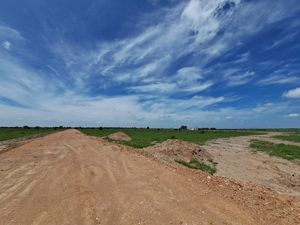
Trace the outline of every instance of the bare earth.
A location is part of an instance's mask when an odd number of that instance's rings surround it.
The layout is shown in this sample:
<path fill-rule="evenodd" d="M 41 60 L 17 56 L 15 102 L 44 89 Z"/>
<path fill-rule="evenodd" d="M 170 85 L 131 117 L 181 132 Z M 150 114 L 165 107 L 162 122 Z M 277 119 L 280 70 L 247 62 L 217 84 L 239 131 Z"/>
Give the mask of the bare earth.
<path fill-rule="evenodd" d="M 55 224 L 60 225 L 85 225 L 100 224 L 115 225 L 122 224 L 126 225 L 133 224 L 184 224 L 188 225 L 203 224 L 265 225 L 288 224 L 300 224 L 300 204 L 297 199 L 278 194 L 250 184 L 242 185 L 226 178 L 212 177 L 200 171 L 196 172 L 179 166 L 178 168 L 164 165 L 122 146 L 107 142 L 99 138 L 87 137 L 75 130 L 67 130 L 40 138 L 6 152 L 0 154 L 0 225 L 7 225 L 39 225 Z"/>
<path fill-rule="evenodd" d="M 266 135 L 238 137 L 219 139 L 208 142 L 204 146 L 200 146 L 211 154 L 213 159 L 218 162 L 217 169 L 217 175 L 228 177 L 244 182 L 251 182 L 262 185 L 283 194 L 300 197 L 300 161 L 290 161 L 276 157 L 270 157 L 269 155 L 262 153 L 253 153 L 249 147 L 251 139 L 255 139 L 267 141 L 275 143 L 280 143 L 296 145 L 300 146 L 300 144 L 298 143 L 283 141 L 272 138 L 272 136 L 279 133 L 271 133 Z"/>
<path fill-rule="evenodd" d="M 118 141 L 130 141 L 132 140 L 131 137 L 130 137 L 126 134 L 123 132 L 117 132 L 113 133 L 107 136 L 110 138 L 110 139 Z"/>

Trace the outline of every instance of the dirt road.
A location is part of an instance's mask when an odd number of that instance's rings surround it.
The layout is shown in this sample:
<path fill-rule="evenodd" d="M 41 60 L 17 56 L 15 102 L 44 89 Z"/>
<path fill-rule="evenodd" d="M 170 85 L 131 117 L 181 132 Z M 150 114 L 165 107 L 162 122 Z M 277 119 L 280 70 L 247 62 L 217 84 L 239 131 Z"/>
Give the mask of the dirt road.
<path fill-rule="evenodd" d="M 297 200 L 276 194 L 254 186 L 244 186 L 224 178 L 211 177 L 202 172 L 195 172 L 181 167 L 175 168 L 167 167 L 123 147 L 92 137 L 87 137 L 75 130 L 68 130 L 40 138 L 24 145 L 0 154 L 0 225 L 39 225 L 55 224 L 60 225 L 85 225 L 100 224 L 115 225 L 122 224 L 126 225 L 133 224 L 190 224 L 230 224 L 255 225 L 264 224 L 269 225 L 282 224 L 300 224 L 300 206 Z"/>

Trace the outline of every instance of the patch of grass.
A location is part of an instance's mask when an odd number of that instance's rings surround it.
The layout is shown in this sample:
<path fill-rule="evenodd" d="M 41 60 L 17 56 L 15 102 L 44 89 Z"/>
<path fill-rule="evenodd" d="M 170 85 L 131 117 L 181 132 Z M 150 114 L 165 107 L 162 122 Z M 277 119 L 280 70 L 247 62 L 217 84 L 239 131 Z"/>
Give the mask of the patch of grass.
<path fill-rule="evenodd" d="M 191 160 L 190 162 L 186 162 L 181 160 L 176 160 L 176 162 L 181 164 L 189 168 L 203 170 L 201 171 L 205 171 L 213 175 L 215 172 L 216 174 L 216 168 L 212 167 L 211 167 L 208 165 L 202 162 L 200 162 L 196 160 Z"/>
<path fill-rule="evenodd" d="M 19 138 L 28 137 L 35 135 L 42 134 L 50 133 L 56 131 L 52 128 L 32 128 L 28 129 L 24 128 L 0 128 L 0 141 L 2 141 Z"/>
<path fill-rule="evenodd" d="M 213 139 L 222 138 L 242 136 L 262 134 L 263 133 L 252 131 L 225 131 L 221 130 L 200 132 L 202 131 L 177 130 L 169 129 L 136 129 L 132 128 L 132 129 L 127 128 L 121 129 L 113 128 L 93 129 L 89 128 L 85 129 L 84 128 L 79 130 L 84 134 L 99 137 L 103 137 L 107 136 L 112 133 L 120 131 L 125 133 L 131 137 L 133 141 L 125 142 L 117 142 L 129 146 L 136 148 L 143 148 L 149 146 L 154 144 L 152 143 L 160 143 L 168 139 L 178 139 L 198 144 L 202 144 L 208 141 Z"/>
<path fill-rule="evenodd" d="M 296 142 L 300 143 L 300 133 L 291 133 L 287 135 L 283 135 L 273 136 L 275 138 L 286 141 Z"/>
<path fill-rule="evenodd" d="M 270 155 L 280 157 L 288 160 L 299 159 L 300 159 L 300 147 L 292 145 L 279 144 L 275 144 L 270 142 L 258 140 L 251 140 L 251 145 L 249 146 L 255 150 L 252 151 L 257 152 L 255 151 L 265 152 Z"/>

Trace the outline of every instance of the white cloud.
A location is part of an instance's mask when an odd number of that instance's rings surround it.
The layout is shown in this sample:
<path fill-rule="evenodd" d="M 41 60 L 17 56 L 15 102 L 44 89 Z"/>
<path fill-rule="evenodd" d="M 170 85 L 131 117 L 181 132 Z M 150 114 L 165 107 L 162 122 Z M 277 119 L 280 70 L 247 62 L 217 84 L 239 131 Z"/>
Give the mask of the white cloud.
<path fill-rule="evenodd" d="M 290 76 L 276 75 L 272 75 L 270 76 L 259 81 L 258 80 L 258 84 L 263 85 L 267 85 L 284 84 L 290 84 L 298 82 L 300 82 L 300 78 L 295 76 Z"/>
<path fill-rule="evenodd" d="M 2 45 L 6 50 L 10 50 L 11 46 L 11 43 L 8 41 L 4 41 L 2 44 Z"/>
<path fill-rule="evenodd" d="M 6 40 L 15 40 L 17 41 L 24 40 L 24 38 L 19 31 L 16 30 L 0 22 L 0 39 L 1 41 Z"/>
<path fill-rule="evenodd" d="M 227 83 L 228 86 L 237 86 L 246 84 L 250 82 L 254 77 L 256 75 L 254 71 L 250 71 L 242 72 L 238 70 L 234 69 L 228 69 L 224 74 L 224 78 Z"/>
<path fill-rule="evenodd" d="M 300 116 L 300 114 L 296 113 L 291 113 L 287 115 L 286 116 L 286 117 L 291 118 L 296 118 Z"/>
<path fill-rule="evenodd" d="M 288 91 L 283 94 L 285 97 L 295 99 L 300 99 L 300 87 L 293 89 Z"/>
<path fill-rule="evenodd" d="M 146 92 L 155 93 L 160 93 L 158 94 L 167 93 L 172 93 L 175 91 L 177 91 L 176 86 L 175 84 L 169 83 L 154 83 L 150 84 L 142 85 L 130 87 L 129 89 L 134 91 L 143 92 L 148 93 Z"/>
<path fill-rule="evenodd" d="M 232 1 L 230 8 L 223 12 L 223 8 L 229 4 L 227 0 L 192 0 L 179 2 L 174 7 L 164 8 L 155 13 L 140 18 L 141 23 L 136 25 L 140 31 L 135 35 L 109 42 L 99 43 L 98 47 L 92 50 L 86 50 L 76 46 L 70 46 L 63 41 L 52 48 L 66 63 L 67 68 L 72 77 L 76 78 L 78 84 L 84 89 L 88 88 L 87 80 L 101 80 L 101 86 L 108 87 L 116 84 L 126 84 L 128 90 L 142 91 L 149 90 L 157 91 L 158 84 L 166 84 L 168 90 L 179 85 L 172 83 L 185 82 L 177 91 L 196 92 L 198 86 L 199 92 L 204 82 L 199 82 L 203 77 L 202 72 L 207 64 L 232 48 L 245 36 L 253 34 L 269 24 L 278 21 L 286 16 L 285 9 L 280 3 L 276 3 L 272 10 L 269 10 L 269 2 L 242 2 L 238 0 Z M 251 81 L 254 75 L 252 71 L 241 71 L 227 78 L 229 86 L 243 85 Z M 190 54 L 199 60 L 194 60 L 189 66 L 183 65 L 182 72 L 179 68 L 178 73 L 169 74 L 168 70 L 173 63 Z M 239 56 L 236 63 L 245 62 L 251 54 L 247 52 Z M 212 86 L 213 80 L 206 80 L 206 86 Z M 148 24 L 151 20 L 155 21 L 152 26 Z M 187 76 L 179 73 L 187 73 L 191 74 Z M 147 21 L 147 27 L 143 24 Z M 221 31 L 223 35 L 218 35 Z M 146 85 L 146 89 L 142 87 Z M 167 93 L 167 91 L 159 91 Z"/>

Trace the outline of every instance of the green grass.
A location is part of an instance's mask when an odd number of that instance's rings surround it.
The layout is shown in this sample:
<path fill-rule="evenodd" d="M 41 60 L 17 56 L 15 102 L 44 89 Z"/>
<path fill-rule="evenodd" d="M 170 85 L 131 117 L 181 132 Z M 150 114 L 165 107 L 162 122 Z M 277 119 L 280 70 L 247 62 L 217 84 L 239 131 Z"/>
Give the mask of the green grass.
<path fill-rule="evenodd" d="M 54 132 L 54 129 L 50 128 L 38 128 L 40 129 L 32 128 L 28 129 L 22 128 L 0 128 L 0 141 L 8 140 L 18 138 L 28 137 L 39 134 L 44 134 L 52 132 Z"/>
<path fill-rule="evenodd" d="M 300 140 L 300 133 L 289 133 L 288 135 L 284 135 L 272 136 L 275 138 L 282 140 L 294 142 L 298 142 L 299 144 Z"/>
<path fill-rule="evenodd" d="M 270 142 L 258 140 L 251 140 L 251 145 L 249 146 L 255 150 L 252 151 L 256 152 L 257 151 L 264 152 L 272 156 L 275 156 L 283 158 L 288 160 L 299 159 L 300 159 L 300 147 L 292 145 L 279 144 L 275 144 Z"/>
<path fill-rule="evenodd" d="M 210 166 L 202 162 L 196 161 L 198 160 L 193 160 L 189 162 L 187 162 L 180 160 L 176 160 L 176 162 L 181 164 L 189 168 L 196 169 L 197 169 L 208 172 L 208 173 L 212 174 L 216 173 L 216 168 Z"/>
<path fill-rule="evenodd" d="M 119 142 L 119 143 L 130 146 L 136 148 L 141 148 L 146 147 L 152 145 L 156 143 L 160 143 L 168 139 L 178 139 L 198 144 L 202 144 L 210 140 L 219 138 L 223 138 L 241 136 L 261 134 L 260 132 L 248 131 L 224 131 L 220 130 L 212 131 L 190 131 L 186 130 L 182 131 L 170 129 L 125 129 L 105 128 L 102 130 L 97 129 L 93 129 L 87 128 L 89 129 L 80 129 L 81 132 L 88 135 L 99 137 L 103 137 L 108 135 L 112 133 L 120 131 L 125 133 L 131 137 L 133 141 L 125 142 Z"/>

